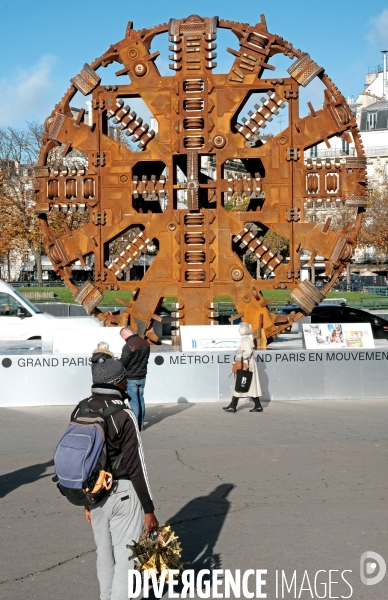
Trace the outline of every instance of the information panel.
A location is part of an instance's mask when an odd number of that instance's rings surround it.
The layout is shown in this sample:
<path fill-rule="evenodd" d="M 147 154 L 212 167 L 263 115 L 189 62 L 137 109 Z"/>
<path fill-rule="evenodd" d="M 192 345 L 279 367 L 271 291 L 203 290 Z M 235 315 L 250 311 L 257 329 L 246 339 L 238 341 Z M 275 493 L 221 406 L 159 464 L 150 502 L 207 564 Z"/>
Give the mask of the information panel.
<path fill-rule="evenodd" d="M 203 326 L 181 326 L 180 330 L 181 334 L 181 347 L 183 352 L 188 352 L 193 350 L 202 351 L 211 351 L 233 349 L 237 349 L 241 341 L 241 337 L 238 331 L 238 325 L 220 325 L 216 326 L 208 325 Z"/>
<path fill-rule="evenodd" d="M 374 348 L 375 345 L 370 323 L 338 323 L 316 324 L 302 324 L 305 346 L 307 349 L 328 348 Z"/>

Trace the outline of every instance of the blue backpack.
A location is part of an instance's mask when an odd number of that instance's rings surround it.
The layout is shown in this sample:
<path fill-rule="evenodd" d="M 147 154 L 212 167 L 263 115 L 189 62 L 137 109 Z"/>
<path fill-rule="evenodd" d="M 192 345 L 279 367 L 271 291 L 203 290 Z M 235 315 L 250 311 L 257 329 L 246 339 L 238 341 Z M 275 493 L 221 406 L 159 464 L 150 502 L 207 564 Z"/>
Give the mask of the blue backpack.
<path fill-rule="evenodd" d="M 118 467 L 123 455 L 120 455 L 111 469 L 106 449 L 107 419 L 117 412 L 122 411 L 125 405 L 113 405 L 95 412 L 89 408 L 88 399 L 81 401 L 72 413 L 70 423 L 55 450 L 54 459 L 56 474 L 53 480 L 62 494 L 73 504 L 79 506 L 94 504 L 102 499 L 112 487 L 114 470 Z"/>

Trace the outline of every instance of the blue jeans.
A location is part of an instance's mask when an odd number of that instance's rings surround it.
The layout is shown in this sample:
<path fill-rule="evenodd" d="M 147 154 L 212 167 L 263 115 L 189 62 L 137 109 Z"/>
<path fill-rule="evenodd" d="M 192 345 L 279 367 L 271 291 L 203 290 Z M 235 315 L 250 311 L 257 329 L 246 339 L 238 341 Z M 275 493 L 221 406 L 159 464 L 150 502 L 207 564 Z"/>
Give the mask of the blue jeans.
<path fill-rule="evenodd" d="M 135 415 L 139 426 L 139 430 L 144 425 L 145 411 L 144 394 L 144 390 L 146 378 L 135 380 L 127 379 L 127 387 L 126 391 L 130 399 L 130 406 Z"/>

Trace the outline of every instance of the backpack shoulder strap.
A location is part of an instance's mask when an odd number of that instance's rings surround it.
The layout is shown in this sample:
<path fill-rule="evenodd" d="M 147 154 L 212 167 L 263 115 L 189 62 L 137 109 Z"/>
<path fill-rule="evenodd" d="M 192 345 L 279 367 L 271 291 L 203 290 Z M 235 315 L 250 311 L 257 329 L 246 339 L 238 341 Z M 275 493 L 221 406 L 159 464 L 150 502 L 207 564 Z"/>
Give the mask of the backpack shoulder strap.
<path fill-rule="evenodd" d="M 103 410 L 103 413 L 102 413 L 105 418 L 106 419 L 125 408 L 125 405 L 123 404 L 119 404 L 121 405 L 112 405 Z"/>
<path fill-rule="evenodd" d="M 111 416 L 125 408 L 125 404 L 116 405 L 112 405 L 104 409 L 98 409 L 97 413 L 89 408 L 88 401 L 93 397 L 89 396 L 91 397 L 81 400 L 74 410 L 71 415 L 71 423 L 77 417 L 82 417 L 86 416 L 91 413 L 94 415 L 98 414 L 103 417 L 105 421 Z"/>
<path fill-rule="evenodd" d="M 91 397 L 84 399 L 78 403 L 71 415 L 71 421 L 73 421 L 77 413 L 81 416 L 84 416 L 86 413 L 91 412 L 88 406 L 88 401 L 89 401 Z"/>
<path fill-rule="evenodd" d="M 103 413 L 102 413 L 105 420 L 105 424 L 107 425 L 107 420 L 109 417 L 113 417 L 113 415 L 125 409 L 125 404 L 120 404 L 122 405 L 112 405 L 104 409 Z M 115 470 L 118 466 L 121 460 L 122 455 L 120 455 L 120 456 L 113 466 L 113 470 Z M 116 430 L 117 430 L 116 424 L 115 426 Z"/>

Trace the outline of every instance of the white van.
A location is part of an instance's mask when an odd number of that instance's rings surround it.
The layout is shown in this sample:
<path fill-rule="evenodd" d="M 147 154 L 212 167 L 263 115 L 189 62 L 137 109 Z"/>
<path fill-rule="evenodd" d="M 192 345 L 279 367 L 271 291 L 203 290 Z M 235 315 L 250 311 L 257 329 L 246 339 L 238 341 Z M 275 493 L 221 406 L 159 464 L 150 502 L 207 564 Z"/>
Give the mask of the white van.
<path fill-rule="evenodd" d="M 40 339 L 48 339 L 52 338 L 52 331 L 59 329 L 77 329 L 80 327 L 99 327 L 103 325 L 95 319 L 90 317 L 58 318 L 41 311 L 27 300 L 16 290 L 10 285 L 0 279 L 0 340 L 17 340 Z"/>

